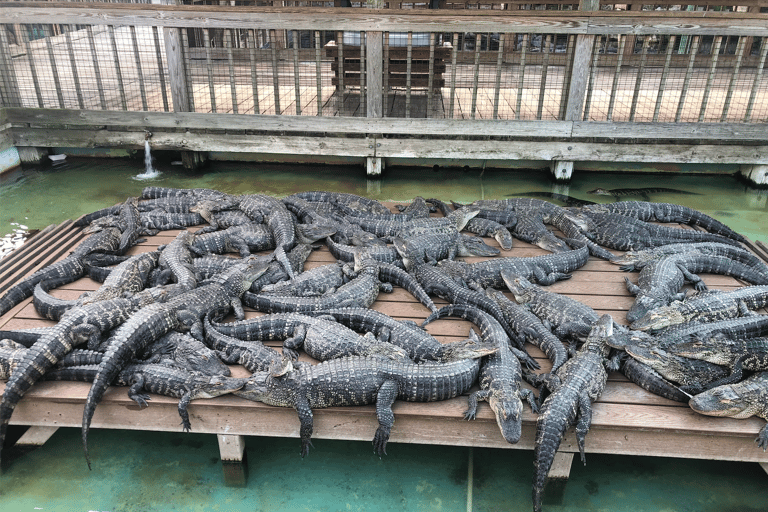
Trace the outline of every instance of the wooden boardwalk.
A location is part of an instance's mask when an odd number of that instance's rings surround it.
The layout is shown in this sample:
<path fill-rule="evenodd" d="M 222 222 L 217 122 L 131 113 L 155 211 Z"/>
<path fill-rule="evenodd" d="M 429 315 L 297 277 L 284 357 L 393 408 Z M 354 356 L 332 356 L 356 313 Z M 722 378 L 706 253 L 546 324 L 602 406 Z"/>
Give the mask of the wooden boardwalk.
<path fill-rule="evenodd" d="M 606 390 L 594 406 L 592 426 L 586 440 L 586 452 L 759 462 L 768 472 L 768 454 L 757 447 L 754 440 L 766 421 L 755 417 L 744 420 L 708 417 L 693 412 L 688 406 L 648 393 L 617 373 L 611 373 Z M 395 419 L 390 442 L 524 449 L 533 449 L 536 416 L 526 405 L 521 442 L 512 446 L 504 441 L 488 405 L 481 402 L 476 421 L 465 421 L 466 395 L 440 403 L 396 403 L 393 408 Z M 237 460 L 243 449 L 243 436 L 299 437 L 299 422 L 295 410 L 273 407 L 228 395 L 213 399 L 193 401 L 189 408 L 193 432 L 218 434 L 223 460 Z M 58 426 L 79 427 L 89 384 L 41 382 L 32 387 L 14 411 L 11 424 L 35 426 L 30 435 L 38 432 L 43 442 Z M 603 313 L 610 313 L 617 322 L 625 323 L 625 313 L 633 301 L 626 290 L 623 279 L 626 274 L 608 262 L 591 258 L 587 265 L 574 273 L 572 279 L 556 283 L 548 289 L 570 296 Z M 127 397 L 125 388 L 110 388 L 96 411 L 92 427 L 161 431 L 180 431 L 176 399 L 154 396 L 149 407 L 142 410 Z M 69 222 L 47 228 L 0 262 L 0 292 L 22 276 L 64 257 L 84 235 Z M 375 406 L 325 408 L 314 411 L 314 441 L 320 443 L 322 439 L 371 440 L 377 427 Z M 397 288 L 390 294 L 381 293 L 373 308 L 396 318 L 422 321 L 430 312 L 403 289 Z M 0 318 L 0 330 L 49 326 L 55 323 L 39 317 L 29 298 Z M 444 319 L 428 325 L 428 331 L 444 342 L 465 338 L 472 324 L 459 319 Z M 83 278 L 52 292 L 56 297 L 72 299 L 99 286 L 89 278 Z M 572 428 L 561 445 L 558 460 L 565 476 L 577 447 Z M 131 249 L 130 254 L 152 250 L 171 241 L 179 231 L 166 231 Z M 516 240 L 512 251 L 502 251 L 501 256 L 529 257 L 546 253 L 542 249 Z M 704 281 L 712 288 L 727 290 L 744 285 L 731 277 L 703 274 Z M 305 267 L 310 268 L 334 261 L 326 247 L 312 253 Z M 529 345 L 529 352 L 541 363 L 541 371 L 547 371 L 551 364 L 538 349 Z M 768 259 L 768 247 L 762 246 L 755 251 Z M 233 374 L 244 376 L 248 372 L 240 367 L 233 367 Z M 247 318 L 260 314 L 247 310 Z"/>

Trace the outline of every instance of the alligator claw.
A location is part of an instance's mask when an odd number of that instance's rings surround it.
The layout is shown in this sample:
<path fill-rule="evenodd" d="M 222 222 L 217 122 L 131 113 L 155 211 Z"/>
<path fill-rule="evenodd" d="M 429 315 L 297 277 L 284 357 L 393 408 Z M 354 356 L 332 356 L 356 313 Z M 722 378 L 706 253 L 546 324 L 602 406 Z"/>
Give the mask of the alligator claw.
<path fill-rule="evenodd" d="M 311 439 L 307 439 L 309 440 L 303 440 L 302 442 L 301 457 L 304 458 L 309 453 L 309 449 L 310 447 L 314 448 Z"/>

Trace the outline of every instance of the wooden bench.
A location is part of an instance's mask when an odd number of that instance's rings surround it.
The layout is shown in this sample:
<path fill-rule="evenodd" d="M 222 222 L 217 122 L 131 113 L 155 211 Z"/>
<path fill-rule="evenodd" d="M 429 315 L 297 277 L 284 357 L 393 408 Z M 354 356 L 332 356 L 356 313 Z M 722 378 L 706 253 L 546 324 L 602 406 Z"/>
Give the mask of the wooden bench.
<path fill-rule="evenodd" d="M 450 45 L 435 46 L 433 55 L 430 46 L 415 46 L 411 47 L 410 77 L 408 73 L 408 55 L 409 49 L 405 46 L 391 46 L 384 50 L 385 59 L 382 66 L 383 80 L 385 87 L 394 88 L 428 88 L 430 83 L 430 70 L 432 74 L 432 90 L 438 90 L 445 86 L 445 80 L 443 76 L 446 70 L 446 61 L 450 58 L 452 49 Z M 335 41 L 331 41 L 325 45 L 325 55 L 333 59 L 332 68 L 334 75 L 331 82 L 337 89 L 349 87 L 361 87 L 361 45 L 338 45 Z"/>
<path fill-rule="evenodd" d="M 744 420 L 698 415 L 686 405 L 656 396 L 636 386 L 619 373 L 611 373 L 604 393 L 594 405 L 592 425 L 586 440 L 587 453 L 620 454 L 756 462 L 768 472 L 768 455 L 753 442 L 766 421 L 754 417 Z M 536 418 L 527 406 L 523 415 L 522 438 L 514 446 L 504 441 L 488 404 L 481 403 L 475 421 L 465 421 L 466 396 L 435 403 L 394 403 L 395 422 L 390 442 L 533 450 Z M 299 421 L 294 409 L 267 406 L 229 395 L 207 400 L 194 400 L 189 407 L 192 432 L 218 435 L 226 482 L 240 484 L 244 479 L 244 436 L 299 437 Z M 23 442 L 40 445 L 59 427 L 80 427 L 89 384 L 72 382 L 38 382 L 26 394 L 14 411 L 10 424 L 34 426 Z M 549 289 L 576 299 L 624 324 L 625 313 L 634 300 L 627 293 L 623 280 L 625 274 L 608 262 L 593 258 L 570 279 L 553 284 Z M 92 428 L 181 432 L 176 399 L 154 395 L 148 408 L 142 409 L 127 396 L 126 389 L 117 387 L 108 389 L 93 418 Z M 338 407 L 314 410 L 314 443 L 327 439 L 371 441 L 377 426 L 375 405 L 356 407 Z M 80 229 L 67 224 L 60 229 L 49 229 L 38 238 L 52 236 L 50 243 L 17 250 L 21 257 L 9 256 L 15 265 L 3 265 L 0 283 L 8 283 L 7 274 L 25 261 L 34 262 L 25 273 L 64 257 L 65 253 L 50 246 L 68 247 L 82 236 Z M 396 287 L 392 294 L 381 293 L 373 308 L 399 319 L 422 321 L 430 312 L 405 290 Z M 29 298 L 0 318 L 0 330 L 50 326 L 55 323 L 39 317 Z M 443 319 L 428 325 L 427 330 L 445 343 L 466 337 L 472 324 L 459 319 Z M 567 478 L 571 460 L 578 449 L 572 428 L 561 444 L 551 475 Z M 57 298 L 71 299 L 100 285 L 87 277 L 51 291 Z M 178 231 L 164 231 L 129 251 L 129 255 L 152 250 L 173 240 Z M 542 249 L 516 240 L 512 251 L 501 251 L 501 256 L 529 257 L 546 253 Z M 712 288 L 727 290 L 743 285 L 731 277 L 703 274 L 704 281 Z M 325 247 L 311 255 L 305 267 L 310 268 L 336 261 Z M 552 366 L 541 351 L 529 344 L 528 349 L 540 364 L 542 373 Z M 247 376 L 247 370 L 232 366 L 234 376 Z M 247 311 L 247 318 L 260 315 L 253 311 Z M 4 383 L 0 381 L 0 393 L 4 392 Z M 279 343 L 267 342 L 277 349 Z M 472 262 L 481 258 L 464 258 Z M 438 307 L 446 303 L 437 299 Z"/>

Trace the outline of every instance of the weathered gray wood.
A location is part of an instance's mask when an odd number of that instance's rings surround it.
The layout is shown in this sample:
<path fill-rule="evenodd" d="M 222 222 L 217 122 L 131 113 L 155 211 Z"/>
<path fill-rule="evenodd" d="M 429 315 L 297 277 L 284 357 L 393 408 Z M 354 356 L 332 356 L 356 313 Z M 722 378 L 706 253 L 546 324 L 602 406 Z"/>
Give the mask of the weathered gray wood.
<path fill-rule="evenodd" d="M 683 109 L 687 96 L 688 91 L 690 84 L 696 54 L 697 54 L 701 39 L 701 36 L 694 36 L 690 52 L 689 64 L 687 68 L 680 95 L 675 116 L 675 122 L 680 122 Z"/>
<path fill-rule="evenodd" d="M 316 81 L 316 107 L 318 116 L 322 116 L 323 105 L 322 92 L 322 81 L 321 46 L 320 31 L 314 31 L 315 41 L 315 59 Z"/>
<path fill-rule="evenodd" d="M 224 30 L 224 44 L 227 51 L 228 68 L 229 72 L 230 91 L 232 108 L 232 112 L 236 115 L 239 111 L 237 93 L 237 87 L 235 75 L 235 70 L 232 47 L 233 45 L 233 35 L 231 29 Z M 297 110 L 300 109 L 298 101 L 298 94 L 297 97 Z M 298 81 L 298 72 L 296 78 Z"/>
<path fill-rule="evenodd" d="M 168 100 L 165 73 L 165 65 L 163 61 L 158 27 L 152 27 L 152 32 L 155 49 L 155 53 L 156 57 L 158 78 L 159 79 L 161 95 L 163 103 L 163 110 L 167 112 L 169 109 L 169 104 Z"/>
<path fill-rule="evenodd" d="M 405 114 L 406 119 L 411 117 L 411 83 L 412 61 L 412 31 L 407 32 L 407 50 L 406 73 L 406 91 Z"/>
<path fill-rule="evenodd" d="M 32 426 L 17 440 L 16 445 L 29 446 L 42 446 L 58 429 L 58 427 L 52 426 Z"/>
<path fill-rule="evenodd" d="M 203 34 L 203 42 L 205 51 L 207 75 L 208 75 L 208 85 L 211 108 L 211 112 L 216 113 L 217 111 L 217 103 L 215 91 L 215 85 L 214 81 L 211 51 L 211 40 L 209 28 L 205 28 L 202 30 Z"/>
<path fill-rule="evenodd" d="M 584 109 L 585 95 L 587 87 L 587 82 L 591 80 L 593 83 L 594 78 L 593 74 L 596 70 L 596 55 L 592 66 L 589 65 L 593 53 L 597 53 L 595 46 L 595 36 L 587 35 L 577 35 L 573 58 L 572 70 L 568 88 L 567 104 L 564 119 L 567 121 L 577 121 L 582 119 L 582 113 Z M 585 112 L 585 118 L 588 114 L 588 111 Z"/>
<path fill-rule="evenodd" d="M 367 96 L 366 83 L 366 77 L 367 73 L 366 64 L 366 32 L 360 32 L 360 42 L 359 51 L 360 67 L 359 71 L 360 81 L 360 90 L 361 100 L 363 95 Z M 360 106 L 363 110 L 362 115 L 366 116 L 367 98 L 366 101 L 361 101 Z"/>
<path fill-rule="evenodd" d="M 38 107 L 42 108 L 45 106 L 41 91 L 40 83 L 36 69 L 36 60 L 33 55 L 29 40 L 25 41 L 25 48 L 28 58 L 29 65 Z M 103 91 L 100 87 L 100 94 L 102 101 L 102 108 L 106 108 L 103 102 Z M 18 87 L 12 89 L 18 92 Z M 0 67 L 4 67 L 1 63 Z M 3 96 L 0 93 L 0 98 Z M 90 32 L 90 27 L 89 28 L 89 34 Z"/>
<path fill-rule="evenodd" d="M 103 110 L 107 108 L 105 95 L 101 73 L 101 67 L 96 49 L 93 32 L 93 27 L 89 25 L 86 29 L 89 47 L 91 54 L 93 66 L 99 97 L 100 106 Z M 34 67 L 32 63 L 32 59 L 30 58 L 31 67 Z M 33 72 L 33 77 L 36 81 L 36 76 Z M 30 54 L 29 49 L 27 54 Z"/>
<path fill-rule="evenodd" d="M 480 58 L 481 38 L 481 34 L 476 34 L 475 41 L 474 66 L 473 69 L 473 85 L 472 90 L 470 115 L 471 119 L 475 119 L 477 107 L 477 99 L 479 79 Z"/>
<path fill-rule="evenodd" d="M 389 32 L 384 32 L 382 37 L 383 43 L 383 60 L 382 67 L 383 105 L 383 116 L 387 116 L 389 112 L 388 110 L 390 93 L 389 82 Z"/>
<path fill-rule="evenodd" d="M 451 72 L 449 100 L 449 113 L 448 117 L 454 118 L 456 87 L 456 80 L 458 44 L 458 33 L 454 32 L 452 42 Z"/>
<path fill-rule="evenodd" d="M 737 58 L 732 70 L 731 77 L 723 106 L 722 113 L 720 119 L 721 122 L 725 122 L 727 118 L 731 102 L 741 67 L 742 59 L 744 52 L 744 48 L 748 38 L 744 37 L 739 37 L 739 39 L 735 53 Z"/>
<path fill-rule="evenodd" d="M 649 41 L 650 37 L 644 37 L 642 46 L 641 61 L 637 72 L 632 101 L 629 113 L 629 121 L 632 122 L 635 120 L 636 110 L 646 64 Z"/>
<path fill-rule="evenodd" d="M 435 61 L 435 46 L 436 40 L 435 33 L 430 33 L 430 41 L 429 46 L 430 50 L 429 59 L 428 83 L 427 94 L 427 116 L 429 116 L 432 110 L 432 105 L 434 93 L 433 87 L 434 83 L 434 77 L 435 71 L 434 67 Z M 500 52 L 503 46 L 500 44 Z M 498 86 L 496 88 L 498 91 Z"/>
<path fill-rule="evenodd" d="M 186 112 L 190 110 L 187 80 L 187 74 L 185 64 L 182 53 L 182 43 L 179 29 L 175 28 L 164 28 L 163 35 L 170 83 L 172 104 L 174 112 Z"/>
<path fill-rule="evenodd" d="M 566 119 L 570 85 L 573 79 L 573 70 L 576 36 L 572 35 L 567 35 L 566 52 L 566 59 L 563 83 L 560 100 L 560 108 L 557 119 L 567 120 Z M 584 96 L 584 92 L 582 92 L 582 97 Z"/>
<path fill-rule="evenodd" d="M 717 64 L 723 37 L 721 36 L 716 36 L 710 51 L 711 55 L 711 62 L 710 69 L 705 87 L 698 119 L 699 122 L 703 122 L 705 117 L 708 102 L 713 82 L 717 68 Z"/>
<path fill-rule="evenodd" d="M 606 118 L 609 122 L 612 120 L 618 86 L 618 81 L 620 76 L 624 55 L 624 50 L 628 36 L 619 35 L 619 42 L 617 55 L 618 57 L 615 68 L 607 112 Z"/>
<path fill-rule="evenodd" d="M 225 11 L 203 6 L 179 6 L 115 4 L 85 4 L 69 3 L 54 10 L 49 3 L 39 5 L 29 4 L 20 6 L 14 2 L 1 2 L 0 7 L 0 23 L 104 24 L 150 26 L 229 28 L 249 29 L 258 24 L 278 29 L 317 30 L 344 30 L 423 31 L 427 23 L 431 32 L 453 32 L 458 25 L 471 32 L 506 32 L 511 24 L 528 33 L 589 33 L 595 35 L 608 33 L 637 34 L 745 35 L 763 37 L 768 36 L 768 15 L 751 13 L 675 12 L 633 12 L 631 16 L 621 12 L 596 11 L 592 13 L 561 11 L 526 11 L 470 10 L 443 12 L 432 10 L 383 10 L 374 19 L 364 10 L 346 10 L 342 13 L 332 8 L 313 8 L 309 17 L 305 8 L 231 7 Z"/>
<path fill-rule="evenodd" d="M 520 121 L 521 118 L 522 102 L 525 71 L 526 62 L 525 61 L 527 52 L 529 35 L 525 32 L 523 35 L 518 77 L 517 92 L 517 97 L 515 113 L 515 118 Z"/>
<path fill-rule="evenodd" d="M 52 43 L 50 38 L 45 38 L 49 63 L 51 68 L 51 74 L 54 81 L 54 86 L 56 91 L 59 108 L 64 109 L 65 107 L 65 103 L 62 91 L 61 83 L 56 62 L 53 51 Z"/>
<path fill-rule="evenodd" d="M 593 53 L 592 64 L 590 68 L 589 79 L 587 86 L 586 95 L 584 102 L 583 115 L 583 120 L 588 121 L 590 118 L 590 111 L 592 103 L 592 96 L 594 88 L 595 80 L 598 69 L 597 64 L 599 57 L 599 48 L 601 43 L 602 37 L 600 37 L 595 39 L 594 45 L 592 51 Z M 607 44 L 608 36 L 604 36 Z M 572 120 L 577 121 L 582 120 L 578 118 Z M 569 92 L 569 102 L 571 97 Z"/>
<path fill-rule="evenodd" d="M 278 61 L 276 52 L 277 42 L 276 31 L 273 29 L 269 31 L 269 42 L 271 51 L 273 80 L 273 94 L 275 113 L 279 115 L 282 111 L 280 103 L 280 93 L 279 74 Z"/>
<path fill-rule="evenodd" d="M 72 43 L 71 34 L 73 27 L 66 27 L 65 36 L 65 40 L 73 82 L 74 82 L 77 101 L 80 109 L 85 109 L 82 92 L 82 85 L 81 85 Z"/>
<path fill-rule="evenodd" d="M 248 30 L 249 38 L 248 42 L 249 48 L 249 60 L 251 77 L 251 81 L 254 109 L 254 114 L 260 114 L 261 112 L 259 101 L 259 94 L 258 79 L 256 69 L 256 57 L 257 37 L 256 32 L 252 29 Z"/>
<path fill-rule="evenodd" d="M 180 30 L 181 38 L 180 50 L 182 55 L 185 74 L 184 82 L 186 85 L 186 95 L 189 103 L 188 106 L 188 112 L 196 112 L 192 77 L 191 76 L 190 71 L 192 67 L 190 63 L 188 34 L 188 30 Z"/>
<path fill-rule="evenodd" d="M 114 28 L 112 25 L 108 25 L 108 30 L 112 52 L 113 61 L 115 68 L 115 72 L 117 80 L 121 106 L 122 110 L 127 110 L 127 102 L 124 85 L 121 66 L 119 60 L 119 55 L 116 42 Z M 57 86 L 57 92 L 60 92 L 60 86 Z"/>
<path fill-rule="evenodd" d="M 13 60 L 10 53 L 10 48 L 5 29 L 0 30 L 0 70 L 2 70 L 0 81 L 0 105 L 7 107 L 18 107 L 22 106 L 21 98 L 19 92 L 19 88 L 14 67 Z"/>
<path fill-rule="evenodd" d="M 554 40 L 550 45 L 550 36 L 548 33 L 541 45 L 541 52 L 543 55 L 543 60 L 540 75 L 540 84 L 536 119 L 540 120 L 543 119 L 543 107 L 545 99 L 546 85 L 549 61 L 552 51 L 554 51 Z"/>
<path fill-rule="evenodd" d="M 675 46 L 676 36 L 672 35 L 668 41 L 666 57 L 660 81 L 659 90 L 654 110 L 653 118 L 653 122 L 657 122 L 659 117 L 660 109 L 666 88 L 666 83 L 668 78 L 671 60 L 674 46 Z"/>
<path fill-rule="evenodd" d="M 129 26 L 133 48 L 136 67 L 143 110 L 148 110 L 148 106 L 144 76 L 142 68 L 137 39 L 136 30 L 134 26 Z"/>
<path fill-rule="evenodd" d="M 366 69 L 367 80 L 366 99 L 367 104 L 366 113 L 367 117 L 372 118 L 381 118 L 383 115 L 383 108 L 382 67 L 384 62 L 383 51 L 383 35 L 381 31 L 370 31 L 366 33 L 367 52 Z"/>
<path fill-rule="evenodd" d="M 495 75 L 494 88 L 493 110 L 492 119 L 498 119 L 498 115 L 501 84 L 501 77 L 503 57 L 503 53 L 505 46 L 505 33 L 500 34 L 499 47 L 497 54 L 496 71 Z"/>
<path fill-rule="evenodd" d="M 761 44 L 760 61 L 756 69 L 755 75 L 746 111 L 744 118 L 744 122 L 750 122 L 758 89 L 761 82 L 766 60 L 766 56 L 768 55 L 768 38 L 763 38 Z"/>
<path fill-rule="evenodd" d="M 141 129 L 151 126 L 155 133 L 183 126 L 190 130 L 255 130 L 293 135 L 319 131 L 340 134 L 367 133 L 428 135 L 439 138 L 466 137 L 467 124 L 461 120 L 441 119 L 353 118 L 325 117 L 321 119 L 307 116 L 301 117 L 233 115 L 219 116 L 203 113 L 181 112 L 177 113 L 61 110 L 22 108 L 5 109 L 8 121 L 13 124 L 31 123 L 40 128 L 69 127 L 75 129 L 108 126 L 112 129 Z M 549 138 L 574 139 L 609 138 L 613 140 L 636 139 L 656 142 L 671 139 L 687 141 L 750 142 L 765 145 L 765 125 L 757 123 L 670 123 L 585 122 L 551 121 L 479 120 L 473 122 L 473 133 L 479 136 Z M 34 130 L 15 128 L 17 132 Z"/>

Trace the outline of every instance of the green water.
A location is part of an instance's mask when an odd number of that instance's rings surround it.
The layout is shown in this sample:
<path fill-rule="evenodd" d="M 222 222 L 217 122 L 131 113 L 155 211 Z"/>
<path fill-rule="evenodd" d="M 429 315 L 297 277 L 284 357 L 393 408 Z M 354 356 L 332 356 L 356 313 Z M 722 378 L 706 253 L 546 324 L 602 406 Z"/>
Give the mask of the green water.
<path fill-rule="evenodd" d="M 299 440 L 246 437 L 249 476 L 245 487 L 224 487 L 216 439 L 214 435 L 92 430 L 90 440 L 93 471 L 88 470 L 82 453 L 78 429 L 62 428 L 42 447 L 13 461 L 0 477 L 0 509 L 4 511 L 52 510 L 57 511 L 165 512 L 222 511 L 230 512 L 293 511 L 361 511 L 382 512 L 394 510 L 449 512 L 519 512 L 531 509 L 532 451 L 399 444 L 389 444 L 387 457 L 375 457 L 370 443 L 315 440 L 315 447 L 305 460 L 299 456 Z M 765 512 L 768 502 L 767 476 L 757 464 L 588 454 L 586 468 L 576 459 L 559 505 L 545 496 L 545 511 L 666 512 Z"/>
<path fill-rule="evenodd" d="M 552 184 L 544 171 L 513 171 L 448 168 L 388 168 L 382 180 L 367 180 L 361 167 L 297 166 L 213 162 L 210 168 L 192 174 L 177 166 L 159 164 L 160 177 L 144 181 L 133 179 L 143 172 L 143 163 L 135 160 L 69 159 L 64 166 L 56 168 L 31 169 L 11 174 L 0 181 L 0 236 L 10 232 L 14 221 L 32 228 L 40 228 L 121 202 L 127 197 L 139 195 L 146 185 L 186 188 L 191 187 L 211 188 L 230 193 L 262 193 L 281 196 L 304 190 L 328 190 L 353 193 L 381 200 L 407 201 L 416 195 L 459 201 L 502 198 L 522 192 L 557 192 L 597 202 L 612 202 L 613 198 L 586 194 L 596 188 L 632 188 L 663 187 L 694 192 L 701 195 L 688 195 L 669 193 L 651 195 L 650 200 L 658 202 L 672 202 L 695 208 L 714 217 L 750 238 L 765 241 L 768 237 L 768 191 L 752 189 L 730 175 L 658 174 L 575 172 L 573 181 L 566 187 Z"/>
<path fill-rule="evenodd" d="M 40 449 L 19 457 L 7 452 L 0 480 L 0 512 L 44 510 L 65 511 L 340 511 L 530 511 L 533 452 L 526 450 L 499 450 L 390 443 L 387 457 L 374 456 L 370 442 L 315 440 L 315 448 L 306 459 L 300 459 L 298 439 L 246 438 L 249 475 L 246 488 L 224 487 L 216 436 L 196 434 L 92 430 L 90 443 L 94 469 L 88 472 L 81 449 L 78 429 L 62 428 Z M 612 202 L 611 198 L 586 194 L 594 188 L 664 187 L 692 191 L 702 195 L 656 194 L 650 200 L 683 204 L 712 215 L 752 239 L 768 240 L 766 221 L 768 193 L 748 188 L 731 176 L 616 174 L 576 172 L 569 187 L 554 186 L 543 171 L 507 171 L 415 168 L 388 169 L 382 181 L 367 181 L 361 168 L 302 167 L 215 163 L 204 172 L 190 173 L 174 166 L 160 164 L 161 177 L 146 182 L 132 179 L 144 170 L 140 161 L 72 159 L 63 168 L 31 169 L 6 176 L 0 183 L 0 235 L 10 232 L 13 221 L 37 229 L 123 201 L 126 197 L 139 195 L 144 186 L 205 187 L 233 193 L 258 192 L 281 196 L 302 190 L 325 189 L 359 194 L 382 200 L 406 201 L 417 195 L 460 201 L 502 197 L 527 191 L 553 191 L 599 202 Z M 758 464 L 589 454 L 586 468 L 576 458 L 560 504 L 545 495 L 545 511 L 744 512 L 768 510 L 768 477 Z"/>

